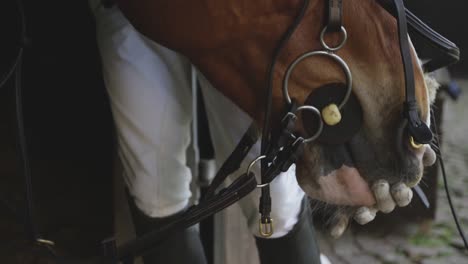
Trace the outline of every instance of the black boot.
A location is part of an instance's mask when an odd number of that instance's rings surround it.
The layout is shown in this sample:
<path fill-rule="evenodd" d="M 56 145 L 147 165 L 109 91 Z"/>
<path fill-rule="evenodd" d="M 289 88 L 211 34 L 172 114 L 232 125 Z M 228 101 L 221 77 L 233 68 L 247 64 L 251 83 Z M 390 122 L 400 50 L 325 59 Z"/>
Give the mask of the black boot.
<path fill-rule="evenodd" d="M 291 264 L 320 264 L 320 253 L 312 220 L 310 207 L 308 199 L 304 199 L 298 221 L 292 230 L 285 236 L 278 238 L 268 239 L 255 237 L 261 264 L 282 264 L 286 263 Z"/>
<path fill-rule="evenodd" d="M 158 244 L 149 252 L 145 255 L 143 257 L 144 264 L 160 264 L 164 263 L 171 264 L 184 264 L 188 263 L 193 264 L 205 264 L 207 263 L 200 238 L 198 230 L 195 226 L 193 226 L 187 229 L 178 231 L 165 240 L 162 241 Z M 128 198 L 137 236 L 143 235 L 170 222 L 179 215 L 177 215 L 161 218 L 153 218 L 149 217 L 139 210 L 134 203 L 132 198 Z"/>

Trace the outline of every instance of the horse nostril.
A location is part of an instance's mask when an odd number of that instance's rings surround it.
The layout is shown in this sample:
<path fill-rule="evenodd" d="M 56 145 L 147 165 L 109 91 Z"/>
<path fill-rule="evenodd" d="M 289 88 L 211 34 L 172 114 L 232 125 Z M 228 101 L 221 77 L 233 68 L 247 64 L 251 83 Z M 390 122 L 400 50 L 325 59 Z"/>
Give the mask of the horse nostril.
<path fill-rule="evenodd" d="M 407 120 L 405 119 L 403 119 L 399 126 L 397 130 L 396 142 L 396 148 L 399 155 L 401 159 L 405 159 L 406 157 L 406 151 L 405 151 L 407 144 L 406 138 L 407 132 L 406 134 Z"/>
<path fill-rule="evenodd" d="M 431 166 L 434 165 L 437 159 L 436 153 L 435 152 L 430 146 L 426 145 L 425 151 L 423 155 L 423 165 L 427 167 L 427 166 Z"/>
<path fill-rule="evenodd" d="M 415 140 L 413 136 L 409 135 L 407 127 L 408 123 L 407 119 L 403 119 L 403 120 L 398 128 L 396 140 L 397 150 L 401 158 L 406 159 L 408 154 L 409 153 L 413 153 L 420 157 L 423 153 L 423 151 L 422 151 L 426 145 L 420 143 Z"/>

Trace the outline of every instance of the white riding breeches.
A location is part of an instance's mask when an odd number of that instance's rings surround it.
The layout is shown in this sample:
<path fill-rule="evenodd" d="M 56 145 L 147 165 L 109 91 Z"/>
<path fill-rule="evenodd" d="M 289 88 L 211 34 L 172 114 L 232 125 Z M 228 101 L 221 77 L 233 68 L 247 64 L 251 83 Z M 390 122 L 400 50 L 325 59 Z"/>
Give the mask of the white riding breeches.
<path fill-rule="evenodd" d="M 102 61 L 104 81 L 108 92 L 118 137 L 118 151 L 124 167 L 124 177 L 129 191 L 139 209 L 150 217 L 165 217 L 181 211 L 188 205 L 191 194 L 189 186 L 192 178 L 190 170 L 186 164 L 186 151 L 190 142 L 191 110 L 191 64 L 185 57 L 157 44 L 138 33 L 125 18 L 117 7 L 106 9 L 98 4 L 99 0 L 89 0 L 96 17 L 97 39 Z M 216 163 L 218 168 L 233 150 L 251 122 L 251 118 L 212 86 L 200 73 L 199 78 L 205 102 L 209 124 L 216 155 Z M 272 217 L 275 222 L 275 233 L 273 237 L 281 237 L 288 233 L 296 223 L 304 193 L 296 182 L 294 165 L 289 171 L 278 176 L 271 184 L 272 208 Z M 260 191 L 256 190 L 239 202 L 253 235 L 258 235 L 258 203 Z M 230 181 L 244 172 L 249 162 L 259 155 L 259 144 L 256 144 L 245 160 L 239 173 L 230 176 Z M 255 173 L 259 175 L 257 166 Z"/>

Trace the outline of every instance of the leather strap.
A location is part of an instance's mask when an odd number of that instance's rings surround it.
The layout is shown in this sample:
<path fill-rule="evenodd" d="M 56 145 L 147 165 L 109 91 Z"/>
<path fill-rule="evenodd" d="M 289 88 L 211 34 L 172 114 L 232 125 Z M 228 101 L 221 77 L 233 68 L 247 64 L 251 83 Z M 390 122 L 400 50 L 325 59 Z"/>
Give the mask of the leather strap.
<path fill-rule="evenodd" d="M 327 32 L 340 32 L 341 30 L 342 25 L 343 9 L 343 0 L 328 0 L 328 17 L 327 28 Z"/>
<path fill-rule="evenodd" d="M 25 228 L 32 242 L 39 240 L 38 229 L 34 220 L 34 208 L 31 173 L 25 129 L 23 110 L 23 101 L 22 94 L 23 90 L 22 79 L 22 66 L 24 58 L 25 42 L 27 38 L 26 33 L 26 24 L 23 4 L 21 0 L 17 0 L 18 9 L 21 19 L 21 37 L 23 44 L 20 48 L 19 54 L 14 68 L 15 78 L 15 89 L 16 111 L 17 137 L 19 151 L 19 159 L 22 166 L 25 184 L 24 188 L 25 192 L 26 207 L 25 212 Z"/>
<path fill-rule="evenodd" d="M 409 10 L 405 8 L 405 12 L 409 29 L 416 34 L 422 37 L 426 40 L 426 43 L 433 47 L 439 54 L 423 65 L 424 72 L 431 72 L 458 62 L 460 58 L 460 50 L 455 44 L 438 33 L 423 22 Z M 378 0 L 378 2 L 384 9 L 395 17 L 397 17 L 397 12 L 393 4 L 393 0 Z"/>
<path fill-rule="evenodd" d="M 272 55 L 272 59 L 267 72 L 267 78 L 268 82 L 266 88 L 267 92 L 266 97 L 264 121 L 262 133 L 261 150 L 261 155 L 267 156 L 271 153 L 276 152 L 273 148 L 275 147 L 272 141 L 271 126 L 272 98 L 274 74 L 276 64 L 281 53 L 287 42 L 295 31 L 304 17 L 309 5 L 310 0 L 304 0 L 300 10 L 293 22 L 282 36 L 278 44 L 275 48 Z M 261 221 L 265 224 L 271 221 L 270 217 L 271 207 L 271 203 L 270 190 L 269 185 L 261 189 L 260 206 L 259 211 L 261 215 Z M 262 184 L 270 183 L 266 177 L 266 171 L 268 167 L 268 162 L 271 161 L 270 157 L 261 161 L 261 174 Z M 291 106 L 287 106 L 287 108 L 291 108 Z"/>
<path fill-rule="evenodd" d="M 216 174 L 209 187 L 205 194 L 205 198 L 208 199 L 212 198 L 215 192 L 224 181 L 227 177 L 240 168 L 242 162 L 246 156 L 258 139 L 258 130 L 255 124 L 253 122 L 249 127 L 247 131 L 243 136 L 238 144 L 234 150 L 226 160 Z"/>
<path fill-rule="evenodd" d="M 244 174 L 233 182 L 230 186 L 222 190 L 217 195 L 213 195 L 211 199 L 203 201 L 198 205 L 190 208 L 178 218 L 157 230 L 155 230 L 143 236 L 128 242 L 118 248 L 117 255 L 119 260 L 129 262 L 129 260 L 141 255 L 150 250 L 151 250 L 152 246 L 178 230 L 187 228 L 201 221 L 207 217 L 218 212 L 235 203 L 255 189 L 257 185 L 257 183 L 253 174 L 248 175 Z"/>
<path fill-rule="evenodd" d="M 406 10 L 402 0 L 393 0 L 394 4 L 398 28 L 398 33 L 401 57 L 403 62 L 405 83 L 406 97 L 404 105 L 404 116 L 408 121 L 408 126 L 407 126 L 409 135 L 414 138 L 415 141 L 422 144 L 427 144 L 431 142 L 433 137 L 432 133 L 428 126 L 422 121 L 419 115 L 415 91 L 415 85 L 413 63 L 409 43 L 406 16 Z"/>
<path fill-rule="evenodd" d="M 48 240 L 41 237 L 34 215 L 34 204 L 32 178 L 26 135 L 23 108 L 23 95 L 22 72 L 25 49 L 29 43 L 27 34 L 24 7 L 22 0 L 16 0 L 18 11 L 21 22 L 20 44 L 21 43 L 16 62 L 10 72 L 15 73 L 15 92 L 17 137 L 19 158 L 24 178 L 24 188 L 26 204 L 24 212 L 24 221 L 25 229 L 30 241 L 41 248 L 46 255 L 58 258 L 53 248 L 54 242 Z M 1 86 L 6 82 L 2 82 Z"/>

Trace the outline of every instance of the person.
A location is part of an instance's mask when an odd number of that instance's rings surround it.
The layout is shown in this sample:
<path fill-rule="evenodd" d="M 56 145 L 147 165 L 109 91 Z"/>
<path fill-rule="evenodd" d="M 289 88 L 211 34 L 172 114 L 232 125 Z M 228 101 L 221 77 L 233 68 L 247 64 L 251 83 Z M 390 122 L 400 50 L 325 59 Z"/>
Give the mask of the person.
<path fill-rule="evenodd" d="M 89 0 L 90 6 L 95 16 L 98 47 L 101 55 L 103 76 L 110 101 L 118 139 L 118 153 L 123 165 L 123 174 L 130 197 L 130 205 L 137 235 L 142 235 L 170 221 L 188 207 L 191 195 L 190 184 L 192 177 L 191 172 L 187 165 L 186 150 L 190 142 L 191 108 L 191 64 L 185 57 L 158 44 L 138 33 L 115 5 L 105 7 L 100 0 Z M 297 183 L 293 166 L 290 170 L 277 177 L 271 184 L 272 208 L 272 216 L 275 226 L 275 232 L 271 238 L 261 238 L 258 229 L 259 214 L 258 210 L 259 190 L 255 191 L 243 199 L 239 203 L 251 231 L 256 238 L 261 263 L 320 263 L 320 256 L 308 207 L 304 193 Z M 198 75 L 207 111 L 207 115 L 218 167 L 227 158 L 251 123 L 251 118 L 213 87 L 199 72 Z M 197 229 L 193 227 L 177 233 L 154 247 L 152 251 L 143 257 L 145 264 L 164 263 L 189 263 L 200 264 L 206 262 Z M 249 162 L 259 155 L 260 149 L 258 143 L 252 150 L 244 162 L 240 171 L 245 171 Z M 230 179 L 234 179 L 240 174 L 234 174 Z M 257 166 L 255 175 L 259 175 Z"/>

